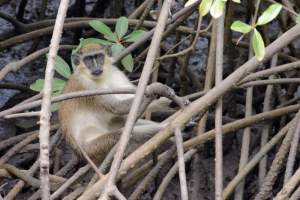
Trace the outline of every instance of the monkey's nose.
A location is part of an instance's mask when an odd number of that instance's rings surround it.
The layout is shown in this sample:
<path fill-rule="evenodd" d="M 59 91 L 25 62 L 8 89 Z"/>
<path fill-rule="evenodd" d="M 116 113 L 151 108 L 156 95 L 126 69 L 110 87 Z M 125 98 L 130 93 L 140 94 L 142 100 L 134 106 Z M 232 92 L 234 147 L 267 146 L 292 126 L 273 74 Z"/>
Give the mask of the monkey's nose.
<path fill-rule="evenodd" d="M 102 72 L 102 70 L 100 69 L 96 69 L 98 70 L 94 70 L 92 73 L 92 75 L 97 76 L 99 76 Z"/>

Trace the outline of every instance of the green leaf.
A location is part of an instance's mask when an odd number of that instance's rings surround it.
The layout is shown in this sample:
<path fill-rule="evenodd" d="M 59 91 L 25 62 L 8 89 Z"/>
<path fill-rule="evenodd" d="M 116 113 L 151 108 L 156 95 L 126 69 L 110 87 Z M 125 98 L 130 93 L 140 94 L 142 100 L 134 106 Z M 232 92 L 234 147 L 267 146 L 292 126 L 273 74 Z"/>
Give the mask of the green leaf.
<path fill-rule="evenodd" d="M 55 68 L 56 72 L 62 76 L 67 79 L 70 77 L 71 73 L 70 67 L 69 66 L 64 59 L 59 56 L 56 57 Z"/>
<path fill-rule="evenodd" d="M 189 0 L 185 3 L 184 7 L 187 7 L 195 3 L 197 0 Z"/>
<path fill-rule="evenodd" d="M 53 78 L 52 87 L 52 92 L 55 96 L 56 93 L 61 93 L 63 90 L 64 86 L 66 82 L 63 80 L 55 78 L 54 80 Z M 43 79 L 39 79 L 34 82 L 34 83 L 30 85 L 30 89 L 31 89 L 38 92 L 42 91 L 44 86 L 44 81 Z"/>
<path fill-rule="evenodd" d="M 93 44 L 97 43 L 95 44 L 100 44 L 106 46 L 112 45 L 113 43 L 109 41 L 96 38 L 85 38 L 87 39 L 82 39 L 80 40 L 83 47 L 84 46 L 87 44 L 93 43 Z"/>
<path fill-rule="evenodd" d="M 71 74 L 71 72 L 70 68 L 68 64 L 64 59 L 59 56 L 56 56 L 55 63 L 55 68 L 56 72 L 65 78 L 68 79 Z M 48 58 L 48 54 L 46 54 L 47 59 Z"/>
<path fill-rule="evenodd" d="M 133 59 L 131 54 L 128 55 L 121 60 L 121 62 L 124 67 L 127 71 L 131 72 L 133 68 Z M 126 48 L 123 45 L 119 44 L 113 44 L 111 47 L 112 55 L 115 56 L 116 56 Z"/>
<path fill-rule="evenodd" d="M 30 88 L 31 90 L 39 92 L 42 91 L 44 84 L 44 80 L 42 79 L 37 79 L 34 83 L 30 85 Z"/>
<path fill-rule="evenodd" d="M 146 32 L 142 30 L 138 30 L 134 31 L 129 34 L 125 37 L 124 38 L 126 42 L 134 42 L 141 38 Z"/>
<path fill-rule="evenodd" d="M 115 31 L 117 34 L 119 39 L 120 39 L 125 35 L 128 30 L 128 19 L 125 17 L 121 17 L 117 20 L 116 24 Z"/>
<path fill-rule="evenodd" d="M 100 44 L 105 46 L 108 45 L 112 45 L 113 43 L 109 41 L 96 38 L 80 38 L 80 40 L 79 44 L 72 52 L 72 54 L 76 53 L 84 46 L 88 44 L 93 43 Z"/>
<path fill-rule="evenodd" d="M 252 43 L 253 49 L 255 53 L 256 58 L 260 61 L 263 60 L 265 53 L 265 47 L 263 39 L 260 33 L 255 29 L 254 30 L 254 35 L 253 33 Z"/>
<path fill-rule="evenodd" d="M 270 5 L 261 15 L 258 19 L 258 20 L 256 24 L 257 25 L 264 25 L 268 23 L 273 20 L 273 19 L 277 17 L 277 16 L 280 12 L 282 8 L 282 5 L 277 3 Z"/>
<path fill-rule="evenodd" d="M 101 33 L 105 36 L 112 36 L 113 34 L 113 33 L 109 27 L 99 20 L 91 20 L 89 23 L 90 26 L 95 30 L 100 33 Z"/>
<path fill-rule="evenodd" d="M 59 92 L 63 91 L 66 81 L 62 80 L 63 79 L 54 78 L 52 84 L 52 89 L 53 93 Z"/>
<path fill-rule="evenodd" d="M 114 42 L 118 42 L 118 40 L 119 42 L 118 37 L 116 33 L 111 34 L 113 35 L 107 36 L 105 34 L 104 38 L 110 41 Z"/>
<path fill-rule="evenodd" d="M 214 0 L 202 0 L 199 6 L 199 12 L 201 16 L 203 16 L 207 15 L 207 14 L 209 11 L 212 5 L 213 1 Z"/>
<path fill-rule="evenodd" d="M 221 16 L 223 14 L 225 5 L 225 2 L 221 0 L 215 0 L 212 5 L 210 9 L 210 13 L 213 18 L 217 18 Z"/>
<path fill-rule="evenodd" d="M 125 49 L 125 47 L 123 45 L 119 44 L 113 44 L 111 47 L 112 54 L 113 56 L 117 56 L 121 51 Z"/>
<path fill-rule="evenodd" d="M 300 24 L 300 14 L 298 14 L 296 22 L 299 24 Z"/>
<path fill-rule="evenodd" d="M 61 89 L 54 91 L 53 90 L 52 96 L 57 96 L 61 94 L 62 94 L 63 90 L 65 83 L 64 84 L 60 83 L 57 83 Z M 54 112 L 58 110 L 59 108 L 59 103 L 52 103 L 51 106 L 51 112 Z M 61 87 L 62 85 L 63 87 Z"/>
<path fill-rule="evenodd" d="M 245 34 L 250 32 L 252 28 L 251 26 L 241 21 L 237 20 L 238 21 L 233 22 L 230 28 L 231 28 L 231 30 L 239 32 Z"/>
<path fill-rule="evenodd" d="M 128 72 L 132 72 L 134 63 L 133 60 L 132 55 L 130 54 L 128 55 L 121 60 L 121 62 L 124 67 Z"/>
<path fill-rule="evenodd" d="M 59 108 L 59 104 L 57 103 L 53 103 L 55 104 L 51 104 L 51 112 L 54 112 L 58 110 Z"/>

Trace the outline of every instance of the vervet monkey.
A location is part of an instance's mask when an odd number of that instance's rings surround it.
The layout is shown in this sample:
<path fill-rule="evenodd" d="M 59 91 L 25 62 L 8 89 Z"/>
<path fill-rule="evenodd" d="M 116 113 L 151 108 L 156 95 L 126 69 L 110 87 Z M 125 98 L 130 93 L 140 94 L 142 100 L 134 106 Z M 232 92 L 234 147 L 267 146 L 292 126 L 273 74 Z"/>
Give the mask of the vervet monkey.
<path fill-rule="evenodd" d="M 106 155 L 118 140 L 120 136 L 120 132 L 116 131 L 123 127 L 133 99 L 134 94 L 111 94 L 106 95 L 83 97 L 67 100 L 60 103 L 59 108 L 59 118 L 61 127 L 66 140 L 80 156 L 82 154 L 81 150 L 84 150 L 93 161 L 100 162 L 104 159 Z M 73 64 L 76 67 L 74 72 L 70 77 L 64 88 L 64 93 L 94 89 L 134 88 L 136 87 L 129 80 L 124 73 L 112 64 L 112 58 L 109 54 L 106 48 L 98 44 L 87 44 L 74 53 L 71 58 Z M 138 120 L 137 125 L 132 132 L 134 140 L 139 136 L 152 135 L 161 129 L 163 125 L 145 120 Z"/>

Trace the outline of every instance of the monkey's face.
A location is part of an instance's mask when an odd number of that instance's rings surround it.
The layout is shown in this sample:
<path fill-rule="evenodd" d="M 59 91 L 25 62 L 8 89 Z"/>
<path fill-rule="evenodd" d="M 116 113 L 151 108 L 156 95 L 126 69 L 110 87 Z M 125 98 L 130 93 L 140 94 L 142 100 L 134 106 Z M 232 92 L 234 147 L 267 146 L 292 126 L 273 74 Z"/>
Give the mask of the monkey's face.
<path fill-rule="evenodd" d="M 100 78 L 104 70 L 104 67 L 107 61 L 106 55 L 105 51 L 100 50 L 100 51 L 86 53 L 82 55 L 76 54 L 72 56 L 72 60 L 74 65 L 80 69 L 83 73 L 87 74 L 92 77 L 90 78 L 96 79 Z"/>
<path fill-rule="evenodd" d="M 103 72 L 103 67 L 105 59 L 105 54 L 102 52 L 98 52 L 100 53 L 90 54 L 90 55 L 88 54 L 84 56 L 83 56 L 82 60 L 83 64 L 84 64 L 91 74 L 93 76 L 100 76 Z"/>

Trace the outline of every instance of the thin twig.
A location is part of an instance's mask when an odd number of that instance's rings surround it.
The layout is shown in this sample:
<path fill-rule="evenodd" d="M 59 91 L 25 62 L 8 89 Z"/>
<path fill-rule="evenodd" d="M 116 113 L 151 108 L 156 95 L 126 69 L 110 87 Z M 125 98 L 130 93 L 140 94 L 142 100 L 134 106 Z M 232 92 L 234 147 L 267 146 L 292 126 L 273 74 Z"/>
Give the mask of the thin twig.
<path fill-rule="evenodd" d="M 7 119 L 17 118 L 26 117 L 40 117 L 40 112 L 38 111 L 33 111 L 31 112 L 19 113 L 7 115 L 3 118 Z"/>
<path fill-rule="evenodd" d="M 200 33 L 204 32 L 211 27 L 209 25 L 206 29 L 202 30 L 199 29 L 201 29 L 202 21 L 202 16 L 200 15 L 198 20 L 197 31 L 196 29 L 196 34 L 191 45 L 187 48 L 181 51 L 174 54 L 167 54 L 167 53 L 164 55 L 156 59 L 160 60 L 164 60 L 163 59 L 175 57 L 182 56 L 190 52 L 190 51 L 194 51 L 195 50 L 195 46 L 198 40 Z M 181 41 L 177 44 L 179 44 L 184 41 Z"/>
<path fill-rule="evenodd" d="M 136 25 L 135 30 L 138 30 L 143 23 L 145 19 L 149 13 L 149 12 L 151 8 L 154 4 L 156 0 L 151 0 L 149 1 L 148 1 L 146 6 L 139 20 L 139 23 Z"/>
<path fill-rule="evenodd" d="M 300 168 L 298 168 L 296 172 L 294 174 L 289 180 L 283 187 L 279 193 L 278 193 L 274 199 L 275 200 L 284 200 L 289 199 L 289 196 L 293 191 L 298 184 L 299 184 L 300 180 Z M 296 196 L 292 197 L 295 198 L 295 197 Z M 290 199 L 292 199 L 291 197 Z"/>
<path fill-rule="evenodd" d="M 68 162 L 68 163 L 63 166 L 56 174 L 58 176 L 63 176 L 69 171 L 78 163 L 78 159 L 76 155 L 75 157 L 74 153 L 73 156 L 71 158 Z"/>
<path fill-rule="evenodd" d="M 216 46 L 216 39 L 217 29 L 217 25 L 216 21 L 212 19 L 212 36 L 210 42 L 209 53 L 207 63 L 205 81 L 204 90 L 206 91 L 210 90 L 213 85 L 214 80 L 215 62 L 216 61 L 215 57 L 216 51 L 215 52 Z M 208 115 L 207 111 L 202 117 L 199 122 L 198 125 L 197 135 L 199 135 L 206 131 L 205 130 L 208 116 Z"/>
<path fill-rule="evenodd" d="M 216 132 L 215 143 L 215 199 L 218 200 L 222 200 L 223 182 L 223 147 L 222 130 L 223 102 L 222 97 L 220 97 L 217 102 L 216 106 L 215 115 L 215 128 Z M 217 20 L 217 32 L 216 55 L 215 86 L 219 86 L 221 84 L 223 77 L 223 68 L 224 34 L 225 9 L 224 9 L 223 13 Z"/>
<path fill-rule="evenodd" d="M 205 81 L 204 86 L 204 90 L 208 90 L 212 87 L 214 80 L 214 76 L 216 56 L 215 57 L 216 51 L 216 43 L 217 25 L 216 21 L 213 19 L 211 20 L 212 26 L 212 35 L 210 39 L 209 51 L 208 56 L 206 68 Z M 190 199 L 195 200 L 199 198 L 199 191 L 200 185 L 202 181 L 198 176 L 199 173 L 201 173 L 201 169 L 197 163 L 200 162 L 201 158 L 198 152 L 193 158 L 191 164 L 193 167 L 191 174 L 191 180 Z M 199 135 L 203 134 L 206 130 L 209 112 L 205 112 L 201 119 L 199 120 L 197 128 L 197 135 Z M 214 114 L 212 120 L 214 120 L 215 116 Z"/>
<path fill-rule="evenodd" d="M 287 161 L 285 174 L 284 179 L 284 184 L 288 182 L 292 175 L 294 170 L 294 166 L 297 152 L 300 135 L 300 118 L 299 116 L 297 123 L 297 124 L 294 135 L 290 149 L 288 159 Z"/>
<path fill-rule="evenodd" d="M 34 134 L 38 135 L 38 131 L 31 131 L 33 132 L 29 132 L 18 135 L 2 141 L 0 143 L 0 151 L 1 151 L 6 148 L 14 144 L 23 140 L 29 136 Z M 58 125 L 53 125 L 52 127 L 51 125 L 51 130 L 57 129 L 58 127 Z"/>
<path fill-rule="evenodd" d="M 23 170 L 21 170 L 17 168 L 12 165 L 8 164 L 3 164 L 5 165 L 1 165 L 1 168 L 5 169 L 11 174 L 17 177 L 25 182 L 31 186 L 36 187 L 34 188 L 39 188 L 40 186 L 40 181 L 32 176 L 28 174 L 28 173 Z"/>
<path fill-rule="evenodd" d="M 137 200 L 141 198 L 141 196 L 145 190 L 146 190 L 149 185 L 155 178 L 159 173 L 161 169 L 165 166 L 166 163 L 172 159 L 175 151 L 174 149 L 170 149 L 167 153 L 163 154 L 163 156 L 159 158 L 159 160 L 157 164 L 151 170 L 142 180 L 128 199 L 129 200 Z M 138 173 L 148 171 L 144 169 L 151 165 L 153 165 L 153 161 L 149 161 L 134 172 L 129 175 L 128 178 L 128 179 L 132 180 L 132 178 L 137 176 Z M 124 182 L 126 183 L 127 181 L 125 180 Z"/>
<path fill-rule="evenodd" d="M 93 169 L 95 171 L 99 178 L 103 177 L 103 175 L 97 167 L 96 165 L 91 159 L 86 152 L 81 146 L 82 145 L 78 145 L 78 146 L 80 150 L 80 151 L 85 159 L 86 159 L 89 164 Z"/>
<path fill-rule="evenodd" d="M 87 173 L 90 168 L 90 165 L 84 165 L 86 166 L 82 167 L 71 177 L 62 185 L 61 184 L 60 188 L 55 191 L 51 196 L 51 200 L 53 200 L 57 198 L 71 185 L 78 179 L 82 176 Z"/>
<path fill-rule="evenodd" d="M 299 200 L 300 198 L 300 186 L 298 186 L 298 187 L 295 191 L 291 196 L 289 199 L 292 200 Z"/>
<path fill-rule="evenodd" d="M 176 128 L 175 131 L 175 135 L 177 152 L 179 171 L 180 184 L 181 194 L 181 199 L 184 200 L 188 200 L 188 194 L 186 178 L 185 165 L 184 157 L 183 142 L 182 136 L 180 128 Z"/>
<path fill-rule="evenodd" d="M 239 172 L 242 170 L 247 163 L 249 158 L 249 152 L 251 136 L 251 129 L 252 128 L 248 127 L 244 129 L 242 143 L 240 160 L 239 165 Z M 253 92 L 253 87 L 248 87 L 246 91 L 246 105 L 245 117 L 248 117 L 252 115 Z M 245 197 L 244 196 L 245 181 L 242 181 L 238 186 L 235 191 L 234 200 L 241 200 Z M 255 12 L 252 17 L 251 20 L 251 24 L 254 24 L 257 18 L 259 8 L 261 0 L 256 0 L 252 3 L 255 4 Z M 254 56 L 253 55 L 253 50 L 252 43 L 250 43 L 248 51 L 248 57 L 249 59 Z M 253 33 L 252 32 L 250 38 L 254 37 L 253 36 Z"/>
<path fill-rule="evenodd" d="M 51 109 L 50 111 L 51 103 L 52 85 L 52 81 L 54 73 L 54 69 L 55 61 L 57 53 L 59 46 L 60 39 L 62 34 L 63 26 L 69 4 L 69 0 L 62 0 L 60 3 L 56 20 L 51 41 L 50 46 L 49 54 L 46 67 L 44 88 L 43 89 L 43 96 L 40 117 L 40 129 L 39 133 L 40 141 L 40 173 L 42 200 L 46 200 L 50 199 L 49 171 L 49 135 L 50 125 L 49 120 L 50 122 Z"/>
<path fill-rule="evenodd" d="M 5 163 L 22 148 L 26 145 L 37 139 L 39 135 L 37 134 L 32 134 L 30 135 L 26 138 L 21 141 L 17 144 L 15 145 L 4 154 L 0 159 L 0 165 L 4 164 Z"/>
<path fill-rule="evenodd" d="M 86 188 L 82 187 L 80 187 L 76 189 L 72 192 L 65 196 L 62 200 L 73 200 L 77 198 L 84 190 Z"/>
<path fill-rule="evenodd" d="M 162 199 L 164 193 L 167 187 L 173 178 L 177 173 L 178 171 L 178 163 L 177 161 L 165 176 L 159 187 L 156 192 L 153 198 L 153 200 L 158 200 Z M 186 162 L 192 158 L 192 157 L 196 152 L 196 150 L 192 149 L 184 154 L 184 161 Z"/>
<path fill-rule="evenodd" d="M 16 195 L 20 192 L 25 185 L 25 182 L 23 180 L 19 180 L 17 183 L 9 193 L 5 196 L 5 200 L 11 200 L 15 199 Z M 32 165 L 28 171 L 28 174 L 32 176 L 34 173 L 39 167 L 39 160 L 37 159 L 33 165 Z"/>
<path fill-rule="evenodd" d="M 246 88 L 256 86 L 269 85 L 274 84 L 272 85 L 279 84 L 286 84 L 295 83 L 300 84 L 300 78 L 281 78 L 277 79 L 273 79 L 263 80 L 252 81 L 245 83 L 241 85 L 238 86 L 241 88 Z"/>
<path fill-rule="evenodd" d="M 75 98 L 87 96 L 103 95 L 108 94 L 127 94 L 134 93 L 136 89 L 119 88 L 121 89 L 115 89 L 87 90 L 83 91 L 66 93 L 61 95 L 56 96 L 51 98 L 51 103 L 56 103 L 61 101 L 70 99 Z M 24 103 L 20 104 L 6 110 L 0 112 L 0 118 L 6 116 L 6 115 L 18 112 L 25 110 L 34 108 L 40 106 L 42 102 L 41 100 L 31 101 L 33 102 Z"/>
<path fill-rule="evenodd" d="M 258 72 L 254 73 L 251 74 L 247 76 L 238 83 L 241 84 L 247 82 L 256 80 L 262 78 L 267 77 L 272 75 L 276 75 L 276 74 L 290 71 L 294 70 L 298 70 L 300 67 L 300 61 L 295 61 L 297 62 L 293 62 L 286 64 L 280 65 L 275 67 L 275 66 L 268 69 L 262 70 Z"/>
<path fill-rule="evenodd" d="M 151 0 L 147 0 L 143 1 L 143 2 L 137 9 L 136 8 L 134 12 L 130 14 L 128 18 L 131 19 L 136 19 L 143 11 L 146 7 L 150 1 L 153 1 Z"/>
<path fill-rule="evenodd" d="M 272 105 L 273 100 L 272 102 L 273 85 L 268 85 L 266 89 L 265 96 L 263 104 L 263 112 L 271 111 Z M 266 173 L 267 167 L 267 155 L 260 161 L 259 166 L 259 185 L 261 186 L 263 182 Z M 271 129 L 271 123 L 266 123 L 263 128 L 261 136 L 261 140 L 260 147 L 263 148 L 266 143 L 267 143 L 269 135 L 269 133 Z M 273 68 L 277 63 L 278 57 L 277 53 L 275 56 L 273 56 L 271 63 L 271 68 Z M 275 78 L 275 76 L 273 75 L 268 78 L 271 79 Z"/>

